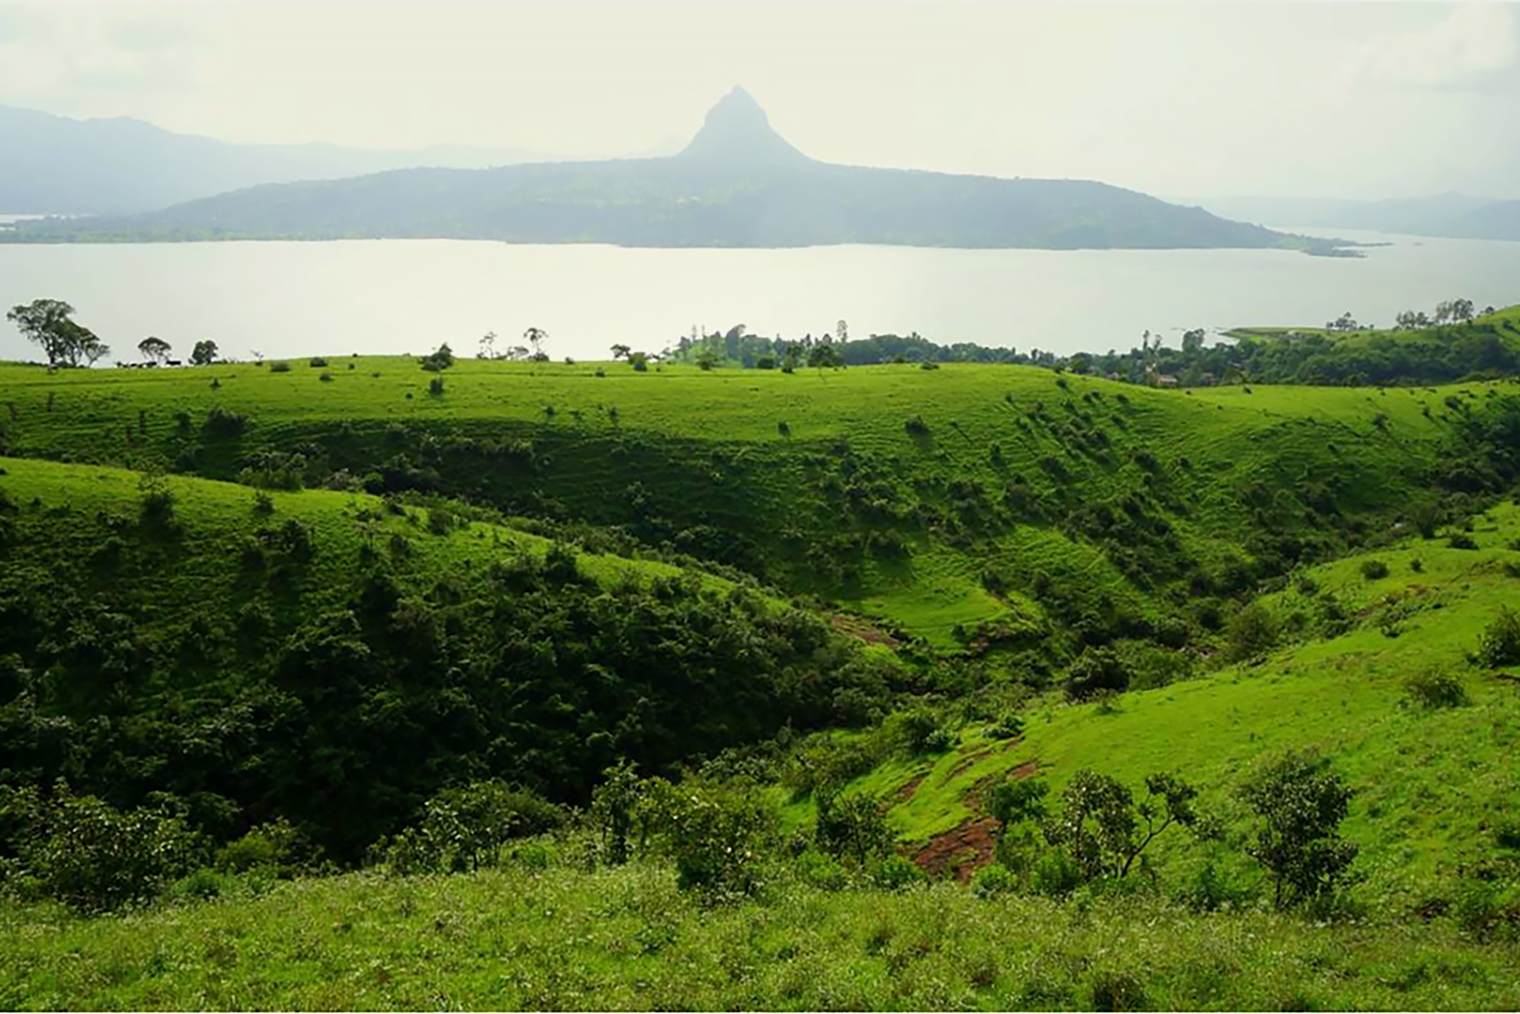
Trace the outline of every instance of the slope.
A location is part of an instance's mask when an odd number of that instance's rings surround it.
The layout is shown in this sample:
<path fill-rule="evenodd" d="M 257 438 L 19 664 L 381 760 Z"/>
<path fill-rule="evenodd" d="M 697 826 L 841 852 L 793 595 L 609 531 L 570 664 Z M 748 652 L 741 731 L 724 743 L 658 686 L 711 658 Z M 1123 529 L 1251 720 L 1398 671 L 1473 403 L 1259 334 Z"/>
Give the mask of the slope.
<path fill-rule="evenodd" d="M 1497 838 L 1514 826 L 1512 805 L 1520 786 L 1509 757 L 1520 739 L 1520 668 L 1485 670 L 1471 662 L 1487 628 L 1520 591 L 1520 506 L 1506 502 L 1474 520 L 1468 540 L 1408 538 L 1398 544 L 1300 571 L 1290 585 L 1261 599 L 1282 634 L 1279 650 L 1201 678 L 1088 704 L 1039 706 L 1028 713 L 1022 739 L 991 739 L 978 727 L 967 727 L 954 751 L 917 762 L 893 761 L 854 783 L 854 790 L 892 801 L 891 820 L 907 842 L 922 846 L 980 821 L 987 787 L 1006 777 L 1044 776 L 1057 792 L 1078 769 L 1093 769 L 1136 787 L 1153 771 L 1179 771 L 1204 789 L 1204 797 L 1234 828 L 1224 845 L 1203 847 L 1176 836 L 1155 858 L 1171 883 L 1187 882 L 1209 862 L 1229 881 L 1251 882 L 1258 873 L 1237 854 L 1243 810 L 1231 793 L 1261 757 L 1286 749 L 1315 749 L 1328 756 L 1357 791 L 1346 830 L 1361 847 L 1359 898 L 1386 913 L 1402 916 L 1422 905 L 1452 902 L 1463 876 L 1493 852 Z M 1410 689 L 1411 680 L 1433 672 L 1453 675 L 1466 698 L 1459 707 L 1430 709 Z M 957 857 L 968 870 L 991 859 L 985 848 L 965 848 Z"/>
<path fill-rule="evenodd" d="M 425 509 L 363 495 L 321 491 L 257 493 L 232 484 L 0 458 L 0 785 L 48 785 L 57 777 L 125 806 L 165 791 L 185 800 L 196 824 L 218 839 L 277 815 L 287 817 L 340 860 L 354 859 L 444 783 L 491 777 L 514 779 L 559 800 L 581 801 L 606 765 L 625 756 L 653 770 L 795 726 L 859 720 L 862 703 L 885 696 L 891 666 L 869 660 L 822 621 L 731 582 L 654 563 L 584 553 L 435 504 Z"/>
<path fill-rule="evenodd" d="M 1017 645 L 1059 631 L 1086 630 L 1086 639 L 1158 635 L 1164 626 L 1208 637 L 1210 597 L 1236 594 L 1297 560 L 1370 538 L 1413 498 L 1465 424 L 1501 405 L 1482 384 L 1434 391 L 1277 388 L 1160 391 L 1032 368 L 951 364 L 931 371 L 903 364 L 800 373 L 741 371 L 462 361 L 444 376 L 443 394 L 428 393 L 429 376 L 408 359 L 350 359 L 340 369 L 229 364 L 194 370 L 63 371 L 0 366 L 1 443 L 17 455 L 126 465 L 166 461 L 177 471 L 256 484 L 352 485 L 378 492 L 421 488 L 566 525 L 591 524 L 626 548 L 629 539 L 744 569 L 791 592 L 823 594 L 947 649 L 976 640 L 978 628 Z M 1189 596 L 1163 606 L 1160 592 L 1181 587 Z"/>

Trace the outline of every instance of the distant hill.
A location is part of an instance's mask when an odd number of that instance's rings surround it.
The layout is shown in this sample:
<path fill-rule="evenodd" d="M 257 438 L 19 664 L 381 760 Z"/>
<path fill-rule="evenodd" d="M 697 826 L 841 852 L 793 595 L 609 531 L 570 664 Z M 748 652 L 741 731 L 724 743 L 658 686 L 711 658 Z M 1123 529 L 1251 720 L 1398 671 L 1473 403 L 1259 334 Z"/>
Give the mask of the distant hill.
<path fill-rule="evenodd" d="M 107 214 L 138 213 L 257 184 L 338 178 L 414 166 L 482 167 L 525 161 L 543 156 L 520 149 L 439 147 L 417 150 L 358 150 L 323 144 L 293 145 L 245 145 L 171 132 L 145 122 L 127 118 L 77 120 L 38 111 L 0 106 L 0 214 Z"/>
<path fill-rule="evenodd" d="M 1176 206 L 1140 193 L 1092 181 L 1012 179 L 845 166 L 813 161 L 773 131 L 762 108 L 737 87 L 714 107 L 689 145 L 673 157 L 519 165 L 484 170 L 412 169 L 334 181 L 259 186 L 175 206 L 159 213 L 77 222 L 30 223 L 2 235 L 6 241 L 61 241 L 376 238 L 475 238 L 527 243 L 593 242 L 655 247 L 778 247 L 846 243 L 971 247 L 1093 248 L 1306 247 L 1311 241 L 1221 219 L 1201 209 Z"/>
<path fill-rule="evenodd" d="M 1520 240 L 1520 201 L 1502 201 L 1453 192 L 1428 197 L 1404 199 L 1372 200 L 1230 197 L 1202 201 L 1203 205 L 1216 214 L 1245 221 L 1279 225 L 1368 230 L 1435 237 Z"/>

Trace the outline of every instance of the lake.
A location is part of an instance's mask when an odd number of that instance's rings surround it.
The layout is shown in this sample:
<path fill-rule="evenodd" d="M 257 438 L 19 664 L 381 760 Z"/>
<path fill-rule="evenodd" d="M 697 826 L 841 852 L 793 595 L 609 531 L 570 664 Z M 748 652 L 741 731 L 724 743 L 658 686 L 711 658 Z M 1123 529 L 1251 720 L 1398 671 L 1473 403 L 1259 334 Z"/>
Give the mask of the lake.
<path fill-rule="evenodd" d="M 1262 250 L 1114 251 L 973 250 L 856 246 L 771 250 L 628 249 L 596 245 L 516 246 L 487 241 L 411 240 L 90 245 L 0 245 L 0 308 L 44 297 L 65 299 L 121 359 L 137 359 L 136 344 L 147 334 L 161 336 L 183 357 L 199 338 L 213 338 L 225 357 L 339 355 L 354 351 L 419 354 L 447 341 L 458 354 L 474 355 L 481 334 L 497 331 L 499 348 L 514 343 L 530 325 L 549 332 L 546 348 L 554 357 L 606 358 L 614 342 L 657 352 L 697 325 L 710 331 L 744 323 L 752 333 L 793 337 L 830 331 L 844 318 L 852 335 L 915 331 L 941 344 L 962 341 L 1063 353 L 1131 348 L 1146 329 L 1170 339 L 1195 326 L 1214 331 L 1240 325 L 1320 325 L 1348 310 L 1363 322 L 1391 325 L 1395 312 L 1465 295 L 1478 306 L 1520 303 L 1520 243 L 1413 238 L 1337 230 L 1345 238 L 1392 243 L 1353 260 Z M 0 323 L 0 359 L 39 358 L 39 350 Z"/>

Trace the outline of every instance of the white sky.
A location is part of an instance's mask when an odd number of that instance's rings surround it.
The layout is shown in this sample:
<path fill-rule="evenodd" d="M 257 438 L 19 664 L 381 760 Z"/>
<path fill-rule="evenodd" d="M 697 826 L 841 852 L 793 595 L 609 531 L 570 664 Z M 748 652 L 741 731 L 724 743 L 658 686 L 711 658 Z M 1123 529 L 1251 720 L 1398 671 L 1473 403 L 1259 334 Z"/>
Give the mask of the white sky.
<path fill-rule="evenodd" d="M 642 0 L 476 0 L 321 0 L 317 2 L 0 0 L 0 102 L 79 117 L 129 115 L 178 131 L 248 142 L 326 141 L 362 147 L 417 147 L 439 144 L 526 148 L 568 157 L 643 152 L 684 141 L 700 124 L 705 110 L 734 84 L 743 84 L 769 112 L 772 124 L 801 150 L 821 160 L 1004 175 L 1092 178 L 1165 196 L 1409 196 L 1448 189 L 1520 198 L 1520 4 L 1323 2 L 1059 3 L 703 0 L 700 4 Z"/>

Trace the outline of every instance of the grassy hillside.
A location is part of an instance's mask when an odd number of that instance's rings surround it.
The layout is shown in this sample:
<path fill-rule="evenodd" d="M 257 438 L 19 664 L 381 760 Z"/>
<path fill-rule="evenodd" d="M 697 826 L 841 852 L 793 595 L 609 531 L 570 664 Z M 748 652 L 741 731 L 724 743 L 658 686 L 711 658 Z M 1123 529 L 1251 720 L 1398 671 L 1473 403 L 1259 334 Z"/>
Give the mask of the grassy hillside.
<path fill-rule="evenodd" d="M 1438 461 L 1456 423 L 1485 407 L 1493 389 L 1479 384 L 1430 390 L 1252 389 L 1157 391 L 1023 367 L 953 365 L 931 371 L 905 365 L 826 371 L 712 371 L 677 365 L 639 374 L 623 364 L 532 365 L 463 361 L 443 375 L 444 393 L 429 394 L 429 376 L 409 360 L 359 358 L 277 372 L 248 363 L 187 370 L 46 371 L 0 366 L 1 440 L 13 454 L 133 466 L 157 459 L 178 471 L 257 483 L 358 484 L 375 491 L 412 487 L 463 496 L 515 514 L 619 528 L 638 541 L 741 567 L 789 591 L 819 593 L 944 648 L 958 647 L 954 632 L 989 625 L 1014 638 L 1101 624 L 1143 632 L 1160 622 L 1153 591 L 1182 584 L 1229 593 L 1244 578 L 1368 536 L 1386 524 Z M 1054 584 L 1078 597 L 1058 602 L 1046 593 Z"/>
<path fill-rule="evenodd" d="M 1135 786 L 1156 770 L 1178 770 L 1204 787 L 1207 803 L 1237 822 L 1243 813 L 1232 793 L 1258 759 L 1279 750 L 1313 748 L 1330 757 L 1357 791 L 1346 829 L 1362 849 L 1360 897 L 1399 914 L 1454 896 L 1461 879 L 1495 849 L 1496 836 L 1515 827 L 1514 806 L 1520 783 L 1511 760 L 1520 738 L 1520 666 L 1490 671 L 1470 662 L 1487 628 L 1520 594 L 1520 506 L 1504 503 L 1474 521 L 1470 549 L 1415 537 L 1376 551 L 1304 570 L 1288 586 L 1261 599 L 1281 629 L 1282 646 L 1266 656 L 1196 679 L 1096 703 L 1033 707 L 1020 739 L 991 739 L 977 726 L 965 729 L 955 750 L 918 761 L 893 760 L 854 782 L 851 789 L 890 802 L 890 822 L 915 852 L 939 838 L 948 841 L 983 819 L 987 786 L 1007 777 L 1043 777 L 1058 791 L 1077 770 L 1093 769 Z M 1258 872 L 1230 840 L 1206 849 L 1179 837 L 1159 853 L 1160 870 L 1175 882 L 1195 876 L 1204 863 L 1214 863 L 1249 882 Z M 1460 708 L 1429 710 L 1410 694 L 1409 680 L 1430 672 L 1452 673 L 1467 697 Z M 970 868 L 990 860 L 986 839 L 960 856 Z"/>

